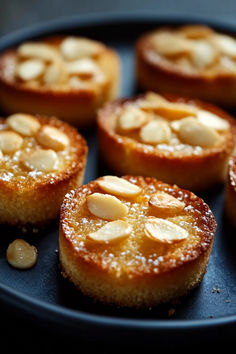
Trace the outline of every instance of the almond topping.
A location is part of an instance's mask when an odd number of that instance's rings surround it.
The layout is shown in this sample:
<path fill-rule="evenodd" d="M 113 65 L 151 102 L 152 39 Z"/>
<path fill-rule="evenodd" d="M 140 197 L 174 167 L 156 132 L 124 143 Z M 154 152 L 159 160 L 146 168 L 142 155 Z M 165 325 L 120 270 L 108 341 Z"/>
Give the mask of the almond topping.
<path fill-rule="evenodd" d="M 154 48 L 160 55 L 168 56 L 172 56 L 181 55 L 190 52 L 192 48 L 190 42 L 185 39 L 180 37 L 173 33 L 169 32 L 159 32 L 153 36 L 152 40 Z"/>
<path fill-rule="evenodd" d="M 101 218 L 109 220 L 114 220 L 119 219 L 127 215 L 128 213 L 128 207 L 124 204 L 117 198 L 108 194 L 97 193 L 93 193 L 87 197 L 87 205 L 90 212 L 94 215 Z"/>
<path fill-rule="evenodd" d="M 171 244 L 176 242 L 180 242 L 188 237 L 188 233 L 186 230 L 172 222 L 161 218 L 149 217 L 148 216 L 148 220 L 145 222 L 144 229 L 145 235 L 152 240 L 164 243 Z"/>
<path fill-rule="evenodd" d="M 50 85 L 56 84 L 67 80 L 67 74 L 64 68 L 64 66 L 57 62 L 53 62 L 55 63 L 50 64 L 47 68 L 44 75 L 43 80 L 45 84 Z"/>
<path fill-rule="evenodd" d="M 194 118 L 186 118 L 181 121 L 181 123 L 179 129 L 179 135 L 182 141 L 187 144 L 195 146 L 208 147 L 215 145 L 219 140 L 219 134 L 213 129 L 203 124 L 196 119 Z"/>
<path fill-rule="evenodd" d="M 147 94 L 146 92 L 145 98 L 140 100 L 139 103 L 139 107 L 143 110 L 147 111 L 155 109 L 157 107 L 168 104 L 168 102 L 165 98 L 158 94 L 153 92 L 148 92 Z"/>
<path fill-rule="evenodd" d="M 67 63 L 66 68 L 69 74 L 73 75 L 77 75 L 84 78 L 89 78 L 95 75 L 99 72 L 100 69 L 98 67 L 94 62 L 94 61 L 89 58 L 82 58 L 84 59 L 80 59 Z"/>
<path fill-rule="evenodd" d="M 16 68 L 16 73 L 19 78 L 25 81 L 28 81 L 33 80 L 37 78 L 42 75 L 45 69 L 45 65 L 41 60 L 37 59 L 31 59 L 29 60 L 28 60 L 18 64 Z"/>
<path fill-rule="evenodd" d="M 164 192 L 157 192 L 153 194 L 152 195 L 149 201 L 149 210 L 152 215 L 157 216 L 170 216 L 175 215 L 179 213 L 184 209 L 185 205 L 185 203 L 181 201 L 169 194 Z"/>
<path fill-rule="evenodd" d="M 209 27 L 201 25 L 189 25 L 181 27 L 180 32 L 181 33 L 182 33 L 189 39 L 198 39 L 205 38 L 209 37 L 214 33 Z"/>
<path fill-rule="evenodd" d="M 3 154 L 1 150 L 0 151 L 0 164 L 3 159 Z"/>
<path fill-rule="evenodd" d="M 22 135 L 25 136 L 32 136 L 36 134 L 40 127 L 40 124 L 38 120 L 32 116 L 27 114 L 23 114 L 17 113 L 18 114 L 13 114 L 8 117 L 6 121 L 10 128 Z"/>
<path fill-rule="evenodd" d="M 217 53 L 215 49 L 206 41 L 202 40 L 201 40 L 194 42 L 194 48 L 191 54 L 191 58 L 195 67 L 199 69 L 203 69 L 208 66 L 212 64 L 215 61 Z"/>
<path fill-rule="evenodd" d="M 19 56 L 27 58 L 35 58 L 48 61 L 52 61 L 58 59 L 59 57 L 57 50 L 52 47 L 51 45 L 44 43 L 39 43 L 29 42 L 23 44 L 18 48 L 18 52 Z"/>
<path fill-rule="evenodd" d="M 229 130 L 230 126 L 229 122 L 210 112 L 203 110 L 199 110 L 197 117 L 198 120 L 203 124 L 211 128 L 215 129 L 219 131 L 225 131 Z"/>
<path fill-rule="evenodd" d="M 98 231 L 88 234 L 88 237 L 93 240 L 97 242 L 101 242 L 101 243 L 120 240 L 127 237 L 132 231 L 132 227 L 126 222 L 122 220 L 115 220 L 117 221 L 113 221 L 109 222 L 99 229 Z"/>
<path fill-rule="evenodd" d="M 141 128 L 140 133 L 140 137 L 142 141 L 142 142 L 147 143 L 153 144 L 164 143 L 169 142 L 171 135 L 170 129 L 167 123 L 163 121 L 157 120 L 153 120 Z"/>
<path fill-rule="evenodd" d="M 229 36 L 225 35 L 218 35 L 220 34 L 213 36 L 213 42 L 223 54 L 224 54 L 231 57 L 236 58 L 236 40 L 233 38 Z"/>
<path fill-rule="evenodd" d="M 34 266 L 37 260 L 37 249 L 33 246 L 29 245 L 27 242 L 22 239 L 17 239 L 11 243 L 8 247 L 7 249 L 6 256 L 8 263 L 12 265 L 14 267 L 20 269 L 26 269 L 30 268 Z"/>
<path fill-rule="evenodd" d="M 184 118 L 190 116 L 196 116 L 197 114 L 197 109 L 194 107 L 187 104 L 181 103 L 170 103 L 170 102 L 163 105 L 159 105 L 159 107 L 156 107 L 155 112 L 161 116 L 164 117 L 169 120 L 175 120 Z"/>
<path fill-rule="evenodd" d="M 122 130 L 133 130 L 139 128 L 144 124 L 147 122 L 147 115 L 141 111 L 137 108 L 132 106 L 129 106 L 125 108 L 119 118 L 119 125 Z"/>
<path fill-rule="evenodd" d="M 31 153 L 32 154 L 27 155 L 22 159 L 26 167 L 27 167 L 31 170 L 37 170 L 41 171 L 48 172 L 52 171 L 56 169 L 58 164 L 58 157 L 55 151 L 51 150 L 37 150 Z"/>
<path fill-rule="evenodd" d="M 85 57 L 97 55 L 101 50 L 102 46 L 98 43 L 92 40 L 82 38 L 69 37 L 65 39 L 64 39 L 62 43 L 61 44 L 61 52 L 66 59 L 68 60 L 72 60 L 79 59 Z"/>
<path fill-rule="evenodd" d="M 64 150 L 69 144 L 69 139 L 66 134 L 65 134 L 57 128 L 46 125 L 45 124 L 40 130 L 37 136 L 37 139 L 40 144 L 47 148 L 49 148 L 58 151 L 60 150 Z"/>
<path fill-rule="evenodd" d="M 23 142 L 23 138 L 18 134 L 14 132 L 10 131 L 1 131 L 0 134 L 0 148 L 4 153 L 8 153 L 13 152 L 19 149 L 21 146 Z"/>
<path fill-rule="evenodd" d="M 101 189 L 107 192 L 118 196 L 125 197 L 134 197 L 140 194 L 142 189 L 138 186 L 122 178 L 121 178 L 114 176 L 104 176 L 103 178 L 97 181 L 97 182 Z"/>

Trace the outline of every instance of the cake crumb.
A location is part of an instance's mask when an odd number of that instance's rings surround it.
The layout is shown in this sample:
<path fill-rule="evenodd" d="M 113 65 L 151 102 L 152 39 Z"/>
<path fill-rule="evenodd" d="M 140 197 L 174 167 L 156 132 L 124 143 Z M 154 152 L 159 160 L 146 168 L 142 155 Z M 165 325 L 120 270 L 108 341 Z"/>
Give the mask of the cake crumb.
<path fill-rule="evenodd" d="M 220 291 L 220 288 L 213 287 L 212 289 L 212 293 L 220 293 L 221 289 Z"/>
<path fill-rule="evenodd" d="M 168 311 L 168 317 L 170 317 L 174 315 L 175 315 L 176 311 L 174 308 L 170 308 Z"/>
<path fill-rule="evenodd" d="M 224 302 L 229 303 L 231 302 L 231 299 L 225 299 L 227 300 Z"/>

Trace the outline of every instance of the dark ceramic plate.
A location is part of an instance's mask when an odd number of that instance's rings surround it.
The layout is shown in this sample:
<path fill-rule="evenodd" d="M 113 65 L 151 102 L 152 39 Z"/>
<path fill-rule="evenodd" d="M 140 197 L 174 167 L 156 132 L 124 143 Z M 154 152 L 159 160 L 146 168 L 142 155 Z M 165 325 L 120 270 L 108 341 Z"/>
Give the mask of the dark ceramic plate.
<path fill-rule="evenodd" d="M 234 233 L 224 216 L 224 186 L 202 196 L 212 209 L 216 218 L 218 226 L 207 272 L 201 285 L 177 304 L 170 304 L 145 311 L 133 311 L 110 307 L 98 304 L 80 294 L 72 285 L 62 278 L 58 265 L 58 222 L 42 232 L 37 234 L 33 233 L 28 235 L 13 232 L 2 228 L 0 240 L 0 307 L 15 311 L 26 319 L 32 319 L 46 327 L 54 328 L 59 333 L 67 333 L 74 334 L 79 338 L 90 339 L 92 332 L 94 340 L 115 339 L 134 339 L 138 343 L 140 337 L 137 333 L 142 333 L 142 340 L 163 342 L 163 334 L 167 334 L 170 341 L 182 335 L 195 338 L 215 336 L 219 331 L 227 336 L 233 334 L 236 328 L 236 260 L 235 256 L 236 244 Z M 134 66 L 134 44 L 137 37 L 146 31 L 163 24 L 202 23 L 201 19 L 164 18 L 151 15 L 143 15 L 137 14 L 127 16 L 121 15 L 74 18 L 24 30 L 0 39 L 0 51 L 26 40 L 54 33 L 68 33 L 83 35 L 100 40 L 113 47 L 119 52 L 122 60 L 122 82 L 121 97 L 131 96 L 138 91 L 135 83 Z M 22 271 L 11 268 L 7 263 L 5 257 L 6 249 L 10 241 L 18 237 L 23 237 L 38 248 L 38 261 L 34 269 Z M 88 161 L 85 179 L 85 183 L 108 172 L 104 168 L 99 158 L 96 137 L 96 129 L 82 132 L 88 141 L 89 149 Z M 236 33 L 236 26 L 205 21 L 214 28 Z M 174 309 L 174 314 L 170 317 L 169 309 Z"/>

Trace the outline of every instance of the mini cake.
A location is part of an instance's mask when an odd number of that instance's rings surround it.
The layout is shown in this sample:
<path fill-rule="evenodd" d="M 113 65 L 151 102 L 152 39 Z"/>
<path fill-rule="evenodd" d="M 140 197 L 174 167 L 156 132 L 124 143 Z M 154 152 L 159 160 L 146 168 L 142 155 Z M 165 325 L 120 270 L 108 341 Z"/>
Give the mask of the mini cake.
<path fill-rule="evenodd" d="M 98 114 L 98 124 L 100 151 L 102 157 L 112 172 L 118 175 L 130 174 L 154 177 L 165 182 L 172 184 L 176 183 L 180 187 L 196 191 L 202 191 L 221 183 L 226 179 L 228 160 L 233 152 L 235 144 L 235 119 L 216 107 L 205 103 L 172 96 L 160 96 L 152 91 L 134 98 L 112 102 L 101 109 Z"/>
<path fill-rule="evenodd" d="M 229 161 L 228 176 L 226 185 L 225 198 L 225 211 L 228 218 L 235 228 L 236 228 L 236 158 L 234 155 Z"/>
<path fill-rule="evenodd" d="M 129 176 L 122 177 L 104 176 L 67 194 L 61 207 L 60 226 L 59 253 L 63 275 L 71 281 L 85 294 L 102 302 L 127 307 L 143 308 L 150 307 L 172 300 L 186 294 L 201 282 L 206 271 L 216 227 L 216 222 L 211 211 L 204 201 L 191 192 L 164 183 L 152 178 L 148 178 Z"/>
<path fill-rule="evenodd" d="M 83 183 L 83 179 L 86 162 L 87 152 L 87 145 L 83 137 L 72 127 L 66 123 L 52 117 L 50 118 L 35 116 L 19 113 L 8 116 L 5 120 L 0 118 L 0 223 L 19 226 L 28 224 L 40 226 L 49 222 L 57 217 L 65 194 L 70 190 L 77 187 Z"/>
<path fill-rule="evenodd" d="M 217 32 L 207 26 L 197 25 L 188 25 L 190 26 L 170 27 L 162 27 L 143 35 L 136 43 L 137 71 L 137 80 L 141 88 L 145 90 L 153 90 L 160 93 L 171 93 L 205 100 L 229 108 L 236 108 L 236 40 L 234 36 Z"/>
<path fill-rule="evenodd" d="M 95 121 L 97 109 L 106 102 L 113 99 L 118 95 L 120 62 L 118 55 L 115 51 L 96 41 L 81 37 L 55 36 L 38 41 L 22 43 L 18 48 L 8 49 L 0 55 L 0 104 L 1 110 L 8 114 L 19 112 L 25 112 L 33 114 L 39 114 L 57 117 L 79 127 L 87 127 Z"/>

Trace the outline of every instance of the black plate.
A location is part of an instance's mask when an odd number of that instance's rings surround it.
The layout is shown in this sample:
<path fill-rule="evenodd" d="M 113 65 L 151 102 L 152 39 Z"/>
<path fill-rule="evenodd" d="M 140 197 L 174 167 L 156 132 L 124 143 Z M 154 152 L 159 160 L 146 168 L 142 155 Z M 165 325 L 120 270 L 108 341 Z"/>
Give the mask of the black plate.
<path fill-rule="evenodd" d="M 177 338 L 184 334 L 199 340 L 199 333 L 202 338 L 209 338 L 219 332 L 227 336 L 232 335 L 236 328 L 236 262 L 235 253 L 236 245 L 234 233 L 224 216 L 224 189 L 223 187 L 202 196 L 212 209 L 218 223 L 218 227 L 207 272 L 201 285 L 188 296 L 181 298 L 179 303 L 170 304 L 145 311 L 133 311 L 96 304 L 91 300 L 81 295 L 72 285 L 62 278 L 58 265 L 58 222 L 43 232 L 26 235 L 7 230 L 2 228 L 0 242 L 0 305 L 6 309 L 16 311 L 25 318 L 29 319 L 60 332 L 75 335 L 79 338 L 90 339 L 93 332 L 93 340 L 115 339 L 119 338 L 139 341 L 140 336 L 136 333 L 142 333 L 142 340 L 156 341 L 160 344 L 163 339 L 163 333 L 167 334 L 170 341 Z M 114 16 L 94 16 L 78 18 L 72 18 L 21 31 L 15 34 L 8 35 L 0 40 L 0 51 L 26 40 L 54 33 L 79 34 L 100 40 L 118 50 L 122 60 L 122 78 L 121 97 L 133 96 L 137 91 L 134 72 L 134 42 L 142 33 L 162 24 L 205 23 L 218 29 L 236 33 L 236 26 L 202 20 L 198 18 L 185 19 L 173 17 L 164 18 L 153 15 L 136 14 L 127 16 L 122 14 Z M 33 269 L 25 271 L 16 270 L 9 266 L 5 258 L 6 249 L 9 243 L 17 237 L 23 237 L 38 248 L 38 262 Z M 85 183 L 106 173 L 98 154 L 96 135 L 96 130 L 82 132 L 87 140 L 89 147 L 89 152 Z M 168 312 L 171 308 L 175 310 L 174 315 L 170 317 Z"/>

